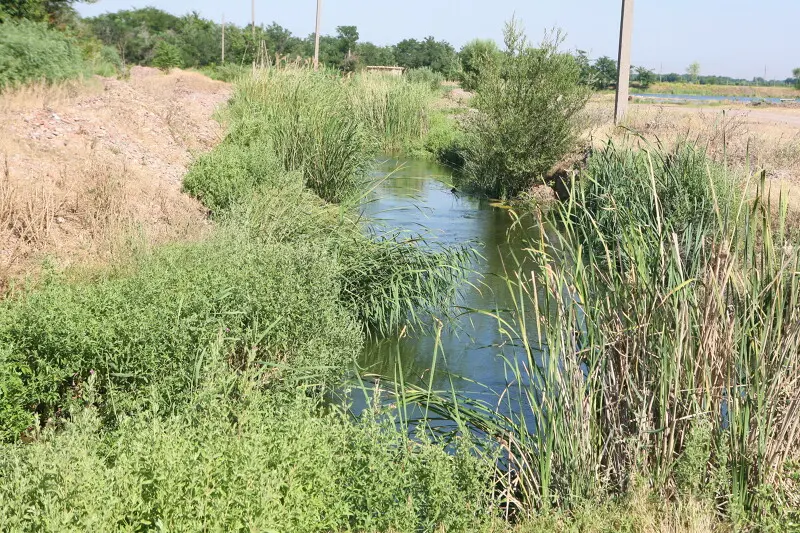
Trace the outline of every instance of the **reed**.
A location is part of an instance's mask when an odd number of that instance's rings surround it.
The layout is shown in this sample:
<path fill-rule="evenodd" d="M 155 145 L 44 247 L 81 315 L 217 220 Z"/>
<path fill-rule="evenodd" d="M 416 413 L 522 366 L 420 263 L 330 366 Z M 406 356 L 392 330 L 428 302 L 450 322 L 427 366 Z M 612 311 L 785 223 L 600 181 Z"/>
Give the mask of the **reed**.
<path fill-rule="evenodd" d="M 457 431 L 484 434 L 485 450 L 502 455 L 497 464 L 497 480 L 506 513 L 523 515 L 629 493 L 642 478 L 657 497 L 698 501 L 722 518 L 740 524 L 798 524 L 799 494 L 795 481 L 800 433 L 800 252 L 786 234 L 784 197 L 776 217 L 768 202 L 769 188 L 762 182 L 753 201 L 724 195 L 717 171 L 707 164 L 702 196 L 687 195 L 698 202 L 679 218 L 665 208 L 681 186 L 674 169 L 687 168 L 696 152 L 666 155 L 653 148 L 638 155 L 609 148 L 590 161 L 588 174 L 572 184 L 571 199 L 540 218 L 541 237 L 529 243 L 526 252 L 537 268 L 509 267 L 505 280 L 515 305 L 509 310 L 490 310 L 506 340 L 497 352 L 507 361 L 508 385 L 493 403 L 468 400 L 452 392 L 403 387 L 399 395 L 402 402 L 423 404 L 426 411 L 456 422 Z M 607 193 L 625 180 L 639 192 L 621 199 Z"/>

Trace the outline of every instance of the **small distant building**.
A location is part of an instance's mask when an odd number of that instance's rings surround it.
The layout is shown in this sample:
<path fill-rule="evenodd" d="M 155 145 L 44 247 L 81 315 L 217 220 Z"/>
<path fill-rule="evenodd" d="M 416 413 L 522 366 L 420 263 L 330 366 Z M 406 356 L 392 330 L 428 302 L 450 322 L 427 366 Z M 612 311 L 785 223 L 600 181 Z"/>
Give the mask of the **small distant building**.
<path fill-rule="evenodd" d="M 364 69 L 370 73 L 376 73 L 395 76 L 402 76 L 406 69 L 404 67 L 394 66 L 368 66 Z"/>

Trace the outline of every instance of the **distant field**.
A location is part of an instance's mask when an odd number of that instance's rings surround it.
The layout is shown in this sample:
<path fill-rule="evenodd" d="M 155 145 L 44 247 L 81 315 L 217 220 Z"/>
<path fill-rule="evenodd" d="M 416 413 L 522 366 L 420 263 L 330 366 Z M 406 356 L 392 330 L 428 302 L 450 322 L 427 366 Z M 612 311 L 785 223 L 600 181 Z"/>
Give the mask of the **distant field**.
<path fill-rule="evenodd" d="M 679 94 L 721 96 L 760 97 L 783 98 L 800 98 L 800 91 L 790 87 L 729 86 L 727 85 L 705 85 L 685 83 L 655 83 L 648 90 L 643 90 L 632 87 L 633 91 L 637 92 L 661 94 Z"/>

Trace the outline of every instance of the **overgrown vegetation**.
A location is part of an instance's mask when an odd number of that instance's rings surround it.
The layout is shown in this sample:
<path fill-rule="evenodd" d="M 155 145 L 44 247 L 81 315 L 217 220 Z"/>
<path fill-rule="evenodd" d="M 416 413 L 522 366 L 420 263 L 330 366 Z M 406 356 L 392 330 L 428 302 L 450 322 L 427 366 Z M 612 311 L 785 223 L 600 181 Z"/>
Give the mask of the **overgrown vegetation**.
<path fill-rule="evenodd" d="M 457 182 L 462 187 L 478 191 L 497 198 L 513 197 L 542 177 L 568 153 L 575 148 L 579 131 L 577 116 L 589 99 L 589 89 L 580 83 L 580 66 L 571 54 L 559 51 L 560 38 L 557 34 L 536 48 L 530 46 L 522 32 L 513 20 L 505 29 L 506 50 L 501 61 L 481 76 L 474 105 L 478 112 L 466 125 L 465 167 Z"/>
<path fill-rule="evenodd" d="M 240 380 L 217 368 L 224 364 L 225 352 L 211 351 L 201 366 L 200 384 L 187 407 L 173 413 L 154 399 L 146 399 L 148 410 L 141 416 L 123 419 L 113 431 L 105 431 L 92 404 L 99 400 L 93 379 L 84 384 L 70 420 L 56 432 L 51 427 L 34 436 L 35 444 L 4 445 L 0 459 L 0 520 L 7 531 L 143 531 L 161 528 L 173 531 L 236 530 L 309 532 L 340 531 L 472 531 L 490 518 L 483 512 L 492 496 L 485 467 L 465 449 L 453 456 L 438 446 L 412 441 L 392 426 L 367 418 L 357 424 L 335 412 L 323 413 L 317 402 L 295 394 L 268 397 L 258 391 L 258 376 Z"/>
<path fill-rule="evenodd" d="M 18 22 L 4 22 L 0 34 L 0 91 L 20 86 L 30 82 L 40 82 L 55 83 L 95 73 L 106 73 L 110 70 L 114 71 L 118 60 L 112 50 L 101 47 L 94 47 L 88 42 L 82 47 L 78 41 L 62 32 L 50 28 L 45 24 L 23 20 Z"/>
<path fill-rule="evenodd" d="M 403 131 L 384 126 L 395 117 L 378 117 L 381 106 L 363 100 L 377 94 L 364 89 L 369 80 L 346 81 L 327 73 L 273 71 L 241 84 L 231 105 L 229 137 L 215 150 L 199 159 L 186 178 L 186 187 L 211 209 L 218 224 L 213 236 L 202 242 L 169 246 L 138 258 L 135 263 L 76 282 L 55 275 L 5 301 L 0 309 L 0 337 L 4 345 L 0 362 L 0 435 L 5 441 L 31 437 L 43 426 L 55 428 L 75 414 L 71 410 L 91 394 L 89 404 L 101 422 L 98 435 L 156 406 L 163 413 L 183 413 L 197 393 L 209 368 L 225 372 L 229 381 L 247 373 L 262 394 L 334 383 L 355 359 L 366 335 L 388 334 L 422 322 L 425 312 L 446 306 L 460 277 L 462 258 L 460 250 L 425 250 L 416 238 L 378 231 L 365 232 L 348 205 L 335 206 L 324 201 L 311 190 L 337 201 L 355 198 L 374 149 Z M 342 153 L 340 140 L 359 142 Z M 357 112 L 356 104 L 370 109 L 370 113 Z M 405 88 L 406 80 L 394 82 Z"/>
<path fill-rule="evenodd" d="M 697 508 L 700 516 L 717 516 L 705 528 L 724 522 L 737 529 L 790 530 L 800 525 L 797 459 L 800 418 L 797 387 L 800 356 L 800 255 L 785 226 L 786 204 L 782 201 L 776 221 L 763 182 L 752 202 L 733 193 L 732 177 L 708 161 L 697 148 L 685 146 L 670 154 L 654 149 L 636 152 L 608 147 L 593 156 L 579 181 L 573 182 L 570 199 L 541 220 L 541 237 L 529 243 L 525 258 L 538 264 L 532 275 L 530 265 L 507 271 L 507 283 L 517 305 L 508 312 L 494 312 L 505 341 L 498 348 L 506 360 L 510 383 L 499 405 L 422 389 L 405 389 L 398 399 L 416 403 L 455 422 L 459 431 L 479 431 L 488 449 L 501 451 L 497 475 L 508 512 L 529 517 L 555 509 L 582 509 L 587 504 L 637 494 L 644 479 L 653 498 Z M 546 231 L 545 224 L 560 228 L 558 232 Z"/>

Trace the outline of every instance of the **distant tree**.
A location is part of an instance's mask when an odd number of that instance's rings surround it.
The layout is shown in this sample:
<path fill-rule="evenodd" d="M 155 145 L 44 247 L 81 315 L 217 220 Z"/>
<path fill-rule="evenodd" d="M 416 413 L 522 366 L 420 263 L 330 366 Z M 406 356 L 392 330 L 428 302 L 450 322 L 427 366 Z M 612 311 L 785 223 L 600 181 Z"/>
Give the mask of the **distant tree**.
<path fill-rule="evenodd" d="M 168 73 L 173 68 L 181 66 L 181 54 L 179 49 L 174 45 L 162 40 L 155 47 L 152 65 Z"/>
<path fill-rule="evenodd" d="M 302 55 L 301 47 L 302 41 L 301 39 L 292 35 L 291 31 L 274 22 L 263 30 L 264 36 L 264 40 L 269 50 L 280 55 Z"/>
<path fill-rule="evenodd" d="M 357 43 L 356 52 L 362 65 L 369 66 L 391 66 L 395 65 L 395 61 L 393 48 L 389 46 L 384 47 L 380 47 L 370 42 Z"/>
<path fill-rule="evenodd" d="M 639 85 L 642 89 L 646 89 L 650 87 L 655 81 L 655 76 L 654 72 L 644 67 L 636 67 L 636 75 L 637 81 Z"/>
<path fill-rule="evenodd" d="M 359 38 L 359 33 L 356 26 L 340 26 L 336 28 L 337 33 L 336 37 L 339 42 L 339 49 L 343 57 L 343 58 L 354 51 Z"/>
<path fill-rule="evenodd" d="M 698 62 L 694 62 L 688 66 L 686 72 L 689 78 L 692 83 L 697 83 L 700 75 L 701 67 Z"/>
<path fill-rule="evenodd" d="M 488 71 L 498 65 L 502 57 L 502 53 L 496 43 L 491 40 L 486 40 L 476 39 L 466 44 L 459 53 L 459 57 L 461 65 L 460 81 L 463 88 L 468 91 L 476 91 L 482 79 Z"/>
<path fill-rule="evenodd" d="M 594 86 L 595 78 L 595 72 L 591 64 L 591 62 L 586 51 L 577 49 L 574 55 L 575 59 L 581 70 L 581 76 L 580 78 L 581 84 L 589 86 Z"/>
<path fill-rule="evenodd" d="M 87 20 L 94 33 L 103 43 L 116 48 L 123 61 L 138 64 L 145 64 L 152 59 L 155 45 L 171 31 L 174 39 L 174 29 L 182 26 L 180 18 L 159 9 L 149 7 L 135 10 L 125 10 L 114 13 L 108 13 Z"/>
<path fill-rule="evenodd" d="M 800 68 L 795 68 L 793 71 L 794 81 L 794 85 L 799 91 L 800 89 Z"/>
<path fill-rule="evenodd" d="M 594 73 L 594 85 L 595 89 L 606 89 L 616 86 L 618 75 L 617 62 L 606 56 L 602 56 L 596 60 L 593 67 Z"/>
<path fill-rule="evenodd" d="M 444 41 L 437 41 L 432 37 L 428 37 L 422 41 L 414 39 L 405 39 L 394 46 L 394 57 L 397 65 L 410 69 L 428 67 L 432 70 L 440 73 L 449 78 L 455 77 L 458 67 L 457 55 L 454 48 L 448 43 Z"/>
<path fill-rule="evenodd" d="M 75 19 L 76 15 L 73 4 L 80 2 L 89 3 L 93 3 L 98 0 L 3 0 L 0 3 L 0 22 L 7 19 L 24 19 L 39 22 L 47 22 L 51 24 L 61 24 Z"/>

